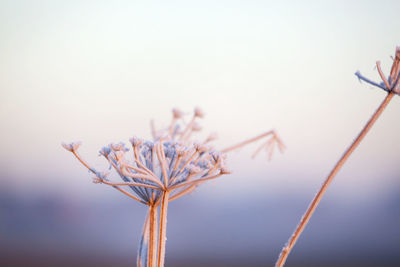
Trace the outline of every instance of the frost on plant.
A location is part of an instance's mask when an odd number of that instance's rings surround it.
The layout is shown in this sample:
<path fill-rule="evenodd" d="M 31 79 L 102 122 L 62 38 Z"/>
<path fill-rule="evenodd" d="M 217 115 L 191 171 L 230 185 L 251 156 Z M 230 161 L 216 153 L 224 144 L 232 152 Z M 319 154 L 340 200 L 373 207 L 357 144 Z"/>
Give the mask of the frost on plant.
<path fill-rule="evenodd" d="M 283 267 L 288 256 L 305 228 L 320 202 L 328 187 L 336 175 L 340 170 L 350 156 L 355 150 L 364 138 L 385 109 L 395 94 L 400 95 L 399 81 L 400 73 L 400 47 L 396 47 L 395 58 L 393 58 L 393 62 L 389 76 L 386 78 L 381 69 L 380 62 L 376 61 L 376 67 L 383 82 L 378 83 L 370 80 L 361 75 L 358 70 L 355 74 L 359 79 L 382 89 L 387 92 L 386 96 L 360 132 L 334 166 L 316 194 L 307 209 L 289 240 L 282 249 L 275 266 L 278 267 Z"/>
<path fill-rule="evenodd" d="M 381 61 L 376 61 L 376 66 L 379 74 L 382 80 L 380 83 L 375 82 L 367 78 L 366 78 L 358 71 L 354 74 L 360 79 L 358 80 L 363 81 L 380 88 L 389 93 L 391 92 L 400 95 L 400 87 L 399 83 L 400 75 L 400 46 L 399 46 L 397 47 L 396 48 L 395 57 L 393 58 L 393 62 L 389 76 L 386 78 L 381 69 L 380 62 Z"/>
<path fill-rule="evenodd" d="M 167 128 L 160 130 L 156 129 L 152 120 L 151 126 L 153 141 L 145 141 L 136 137 L 130 138 L 131 149 L 127 148 L 124 143 L 110 144 L 100 149 L 100 155 L 105 158 L 122 180 L 116 183 L 108 178 L 109 173 L 98 171 L 85 162 L 78 153 L 79 143 L 63 144 L 64 148 L 73 153 L 80 162 L 94 174 L 93 183 L 109 185 L 135 200 L 148 206 L 149 210 L 144 224 L 142 237 L 140 242 L 137 261 L 138 266 L 164 266 L 166 231 L 166 218 L 168 202 L 181 197 L 195 190 L 197 186 L 205 182 L 230 173 L 225 166 L 226 153 L 261 139 L 269 138 L 255 153 L 254 156 L 264 148 L 271 158 L 275 145 L 282 153 L 285 147 L 275 132 L 270 131 L 230 147 L 220 150 L 214 148 L 210 144 L 217 138 L 216 134 L 210 134 L 204 141 L 194 141 L 192 137 L 193 132 L 202 130 L 197 121 L 205 115 L 201 109 L 195 108 L 193 116 L 189 122 L 184 125 L 183 121 L 184 113 L 177 109 L 173 109 L 172 121 Z"/>

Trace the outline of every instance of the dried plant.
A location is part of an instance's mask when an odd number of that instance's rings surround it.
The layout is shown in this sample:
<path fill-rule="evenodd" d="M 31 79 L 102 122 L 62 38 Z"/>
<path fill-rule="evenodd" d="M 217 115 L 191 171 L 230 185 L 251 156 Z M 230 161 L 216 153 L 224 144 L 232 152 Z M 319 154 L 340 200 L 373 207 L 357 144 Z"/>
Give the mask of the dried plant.
<path fill-rule="evenodd" d="M 313 199 L 294 232 L 287 243 L 282 250 L 275 266 L 280 267 L 284 265 L 289 254 L 311 217 L 331 182 L 348 158 L 360 143 L 365 136 L 382 113 L 395 94 L 400 95 L 400 88 L 399 84 L 400 72 L 400 47 L 397 46 L 390 73 L 387 79 L 381 69 L 380 62 L 376 61 L 376 67 L 383 82 L 377 83 L 372 81 L 364 77 L 358 71 L 354 74 L 362 81 L 364 81 L 372 85 L 381 88 L 388 93 L 378 108 L 369 120 L 356 138 L 347 149 L 336 164 L 327 177 L 316 195 Z"/>
<path fill-rule="evenodd" d="M 167 128 L 160 130 L 156 129 L 152 120 L 151 125 L 153 141 L 147 141 L 134 137 L 130 138 L 133 154 L 128 157 L 127 153 L 129 149 L 122 143 L 112 144 L 102 148 L 100 152 L 119 175 L 123 182 L 114 182 L 108 179 L 108 172 L 99 172 L 85 162 L 78 153 L 79 143 L 63 144 L 64 148 L 73 153 L 78 160 L 95 175 L 93 182 L 109 185 L 135 200 L 148 206 L 149 208 L 144 225 L 137 258 L 137 266 L 164 267 L 167 214 L 168 203 L 193 191 L 196 187 L 205 182 L 230 173 L 225 166 L 226 153 L 262 139 L 269 138 L 266 142 L 259 147 L 253 156 L 257 154 L 264 148 L 267 152 L 270 159 L 276 145 L 281 152 L 286 148 L 276 133 L 272 130 L 248 140 L 221 150 L 215 149 L 209 144 L 218 137 L 214 134 L 210 134 L 203 142 L 195 142 L 192 137 L 193 133 L 202 129 L 196 121 L 205 114 L 197 107 L 192 118 L 186 125 L 183 121 L 184 113 L 177 109 L 173 109 L 172 121 Z M 128 190 L 121 188 L 126 186 Z"/>

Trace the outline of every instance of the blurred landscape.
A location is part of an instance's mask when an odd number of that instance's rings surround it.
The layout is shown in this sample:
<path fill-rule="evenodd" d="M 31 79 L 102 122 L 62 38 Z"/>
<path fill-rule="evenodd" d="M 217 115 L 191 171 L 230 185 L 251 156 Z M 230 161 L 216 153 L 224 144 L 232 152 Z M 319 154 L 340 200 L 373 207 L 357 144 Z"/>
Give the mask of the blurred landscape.
<path fill-rule="evenodd" d="M 61 142 L 82 141 L 81 156 L 99 170 L 106 170 L 109 165 L 97 156 L 100 148 L 112 142 L 126 141 L 133 136 L 150 139 L 149 120 L 153 118 L 158 129 L 170 124 L 172 108 L 178 107 L 189 115 L 197 105 L 207 114 L 200 123 L 205 129 L 195 137 L 202 140 L 212 131 L 220 135 L 214 146 L 220 149 L 275 128 L 288 149 L 283 155 L 277 153 L 270 163 L 263 152 L 254 161 L 250 158 L 258 143 L 228 155 L 228 166 L 232 174 L 201 186 L 192 194 L 170 203 L 167 228 L 166 266 L 272 266 L 322 181 L 385 96 L 382 90 L 359 82 L 354 74 L 358 70 L 373 81 L 380 80 L 374 65 L 380 59 L 384 73 L 389 72 L 396 45 L 400 45 L 400 0 L 366 1 L 294 1 L 166 1 L 0 0 L 0 266 L 10 267 L 37 266 L 135 266 L 136 253 L 146 208 L 106 185 L 94 185 L 88 172 L 61 146 Z M 400 267 L 400 123 L 400 98 L 396 96 L 332 183 L 288 259 L 286 267 L 347 267 Z"/>
<path fill-rule="evenodd" d="M 115 198 L 104 200 L 99 198 L 88 201 L 78 201 L 65 195 L 17 196 L 2 188 L 0 200 L 0 245 L 1 249 L 0 266 L 132 266 L 135 261 L 137 246 L 145 212 L 145 208 L 115 192 Z M 202 198 L 199 191 L 181 201 L 172 202 L 168 216 L 167 266 L 272 266 L 283 244 L 289 236 L 309 200 L 301 195 L 257 196 L 246 200 L 232 197 L 218 201 Z M 352 205 L 351 201 L 346 203 L 332 199 L 323 203 L 300 239 L 288 262 L 288 266 L 400 266 L 400 234 L 398 228 L 400 220 L 400 191 L 394 191 L 377 200 L 371 200 L 359 205 Z"/>

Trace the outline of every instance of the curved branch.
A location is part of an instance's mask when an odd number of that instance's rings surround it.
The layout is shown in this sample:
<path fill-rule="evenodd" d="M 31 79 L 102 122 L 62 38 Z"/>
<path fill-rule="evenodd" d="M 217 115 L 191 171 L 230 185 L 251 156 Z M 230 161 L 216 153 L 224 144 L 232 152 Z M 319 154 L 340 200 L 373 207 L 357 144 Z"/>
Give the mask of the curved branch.
<path fill-rule="evenodd" d="M 79 161 L 90 171 L 95 174 L 96 174 L 96 170 L 94 168 L 90 167 L 90 165 L 83 160 L 79 155 L 76 150 L 73 150 L 72 152 Z"/>

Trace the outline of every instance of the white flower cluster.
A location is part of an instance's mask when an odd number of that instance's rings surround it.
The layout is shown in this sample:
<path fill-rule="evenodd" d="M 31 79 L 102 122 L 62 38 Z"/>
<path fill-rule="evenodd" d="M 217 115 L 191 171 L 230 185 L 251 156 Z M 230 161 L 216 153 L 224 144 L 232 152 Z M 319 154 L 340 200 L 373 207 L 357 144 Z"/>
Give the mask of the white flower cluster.
<path fill-rule="evenodd" d="M 258 154 L 262 149 L 266 150 L 271 158 L 275 144 L 282 153 L 285 147 L 274 130 L 269 131 L 257 136 L 221 150 L 214 150 L 209 144 L 217 138 L 217 134 L 211 133 L 203 142 L 194 142 L 193 133 L 202 130 L 197 120 L 204 117 L 204 112 L 199 108 L 195 108 L 192 118 L 187 123 L 184 119 L 184 113 L 177 109 L 172 109 L 172 121 L 168 127 L 160 130 L 156 129 L 152 120 L 152 132 L 154 141 L 147 141 L 134 137 L 129 140 L 133 149 L 128 149 L 123 143 L 111 144 L 102 148 L 98 153 L 106 158 L 110 165 L 118 174 L 123 181 L 119 182 L 110 181 L 107 177 L 109 173 L 97 171 L 82 159 L 78 152 L 80 143 L 62 144 L 64 148 L 73 153 L 76 158 L 91 172 L 95 175 L 93 182 L 107 184 L 128 196 L 148 206 L 149 210 L 146 218 L 138 253 L 137 266 L 147 266 L 154 267 L 156 262 L 158 267 L 164 266 L 166 231 L 166 223 L 168 202 L 192 192 L 196 187 L 204 182 L 217 178 L 225 174 L 229 174 L 225 166 L 225 158 L 227 153 L 266 138 L 267 142 L 261 145 L 254 155 Z M 159 230 L 157 238 L 155 231 Z M 131 188 L 127 191 L 123 188 Z"/>
<path fill-rule="evenodd" d="M 200 125 L 197 121 L 197 119 L 202 118 L 206 115 L 198 106 L 194 110 L 193 117 L 189 122 L 185 124 L 183 118 L 184 120 L 184 112 L 176 108 L 172 109 L 172 120 L 170 125 L 166 129 L 156 130 L 152 124 L 153 130 L 153 139 L 156 140 L 162 138 L 165 140 L 174 141 L 179 141 L 188 146 L 192 145 L 193 141 L 190 140 L 194 132 L 201 131 L 202 127 Z"/>
<path fill-rule="evenodd" d="M 66 149 L 74 154 L 82 164 L 95 174 L 94 183 L 102 183 L 110 185 L 132 198 L 148 205 L 157 205 L 163 192 L 168 192 L 172 200 L 191 192 L 199 185 L 207 180 L 214 179 L 224 174 L 229 174 L 224 165 L 226 153 L 267 137 L 271 137 L 267 142 L 259 147 L 254 156 L 264 149 L 272 156 L 274 145 L 277 145 L 280 151 L 284 151 L 284 146 L 277 135 L 273 130 L 227 148 L 216 151 L 208 144 L 217 138 L 216 134 L 212 133 L 202 142 L 196 142 L 192 140 L 192 133 L 201 130 L 197 120 L 204 117 L 204 112 L 196 106 L 193 113 L 192 119 L 185 123 L 183 118 L 185 113 L 176 108 L 172 110 L 172 121 L 168 127 L 157 131 L 152 123 L 152 129 L 154 141 L 145 141 L 134 136 L 130 139 L 133 155 L 127 157 L 129 149 L 123 143 L 111 144 L 102 148 L 99 152 L 117 172 L 124 182 L 117 183 L 107 180 L 108 173 L 99 172 L 92 167 L 79 156 L 78 149 L 81 143 L 77 142 L 61 145 Z M 133 193 L 124 190 L 122 186 L 130 187 Z"/>
<path fill-rule="evenodd" d="M 111 144 L 103 148 L 99 151 L 100 155 L 104 156 L 110 164 L 116 171 L 122 179 L 122 183 L 111 182 L 107 178 L 108 173 L 100 172 L 91 167 L 88 167 L 95 175 L 93 182 L 107 184 L 115 187 L 124 186 L 129 186 L 133 192 L 136 200 L 146 204 L 155 204 L 160 201 L 161 191 L 167 191 L 171 193 L 170 200 L 180 197 L 192 191 L 200 184 L 208 180 L 214 179 L 224 174 L 229 174 L 225 167 L 225 156 L 218 152 L 214 151 L 208 146 L 195 143 L 190 147 L 185 146 L 180 142 L 159 140 L 154 142 L 148 141 L 144 142 L 141 138 L 132 137 L 130 141 L 132 145 L 133 154 L 127 153 L 129 150 L 123 143 Z M 72 152 L 83 162 L 76 150 L 76 142 L 68 145 L 63 144 L 64 148 Z"/>

